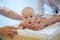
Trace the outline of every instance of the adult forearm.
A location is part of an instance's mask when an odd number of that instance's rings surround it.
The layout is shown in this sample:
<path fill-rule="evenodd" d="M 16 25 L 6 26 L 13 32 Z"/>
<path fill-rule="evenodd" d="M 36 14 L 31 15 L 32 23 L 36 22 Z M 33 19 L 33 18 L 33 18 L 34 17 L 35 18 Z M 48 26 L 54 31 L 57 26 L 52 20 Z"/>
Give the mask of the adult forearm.
<path fill-rule="evenodd" d="M 54 16 L 49 19 L 47 20 L 49 20 L 49 24 L 52 24 L 60 21 L 60 15 L 55 15 L 57 16 Z"/>
<path fill-rule="evenodd" d="M 11 10 L 10 10 L 7 15 L 7 17 L 18 20 L 22 20 L 22 17 L 18 14 L 15 12 Z"/>
<path fill-rule="evenodd" d="M 4 9 L 0 10 L 0 13 L 5 16 L 10 18 L 18 20 L 22 20 L 22 17 L 14 11 L 11 10 L 6 8 L 2 8 Z"/>

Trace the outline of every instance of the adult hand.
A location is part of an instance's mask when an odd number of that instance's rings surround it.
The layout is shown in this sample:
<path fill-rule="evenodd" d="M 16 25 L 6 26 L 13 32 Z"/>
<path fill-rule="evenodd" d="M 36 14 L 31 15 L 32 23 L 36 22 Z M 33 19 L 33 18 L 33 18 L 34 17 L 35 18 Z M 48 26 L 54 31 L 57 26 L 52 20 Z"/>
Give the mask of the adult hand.
<path fill-rule="evenodd" d="M 1 31 L 1 35 L 4 37 L 13 38 L 16 34 L 17 36 L 17 32 L 16 29 L 15 29 L 12 27 L 6 26 L 8 27 L 4 27 L 0 29 Z"/>
<path fill-rule="evenodd" d="M 48 24 L 48 19 L 45 18 L 41 18 L 39 23 L 35 23 L 34 26 L 34 30 L 41 30 L 46 27 L 49 23 Z M 38 18 L 38 20 L 39 20 L 39 19 Z"/>

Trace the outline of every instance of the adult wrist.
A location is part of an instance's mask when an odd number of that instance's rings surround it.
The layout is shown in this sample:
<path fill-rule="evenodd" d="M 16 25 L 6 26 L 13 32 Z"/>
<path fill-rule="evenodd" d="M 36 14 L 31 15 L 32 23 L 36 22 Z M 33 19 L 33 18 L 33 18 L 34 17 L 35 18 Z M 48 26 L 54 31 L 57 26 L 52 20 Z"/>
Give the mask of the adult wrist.
<path fill-rule="evenodd" d="M 50 25 L 60 21 L 60 17 L 59 19 L 60 16 L 59 15 L 55 15 L 57 16 L 54 16 L 48 19 L 48 24 Z"/>

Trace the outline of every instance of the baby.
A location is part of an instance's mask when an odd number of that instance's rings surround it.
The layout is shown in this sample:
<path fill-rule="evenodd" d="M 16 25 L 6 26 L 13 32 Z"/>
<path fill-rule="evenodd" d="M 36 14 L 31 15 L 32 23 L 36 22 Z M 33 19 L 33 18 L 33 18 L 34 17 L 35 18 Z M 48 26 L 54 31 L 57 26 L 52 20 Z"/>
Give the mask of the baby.
<path fill-rule="evenodd" d="M 40 28 L 39 27 L 35 27 L 34 24 L 37 23 L 35 24 L 40 23 L 40 21 L 41 15 L 39 14 L 35 14 L 34 10 L 32 9 L 34 8 L 29 7 L 25 7 L 27 8 L 24 8 L 22 12 L 22 16 L 23 22 L 19 24 L 19 27 L 17 28 L 21 28 L 25 29 L 26 28 L 34 30 L 39 30 Z"/>

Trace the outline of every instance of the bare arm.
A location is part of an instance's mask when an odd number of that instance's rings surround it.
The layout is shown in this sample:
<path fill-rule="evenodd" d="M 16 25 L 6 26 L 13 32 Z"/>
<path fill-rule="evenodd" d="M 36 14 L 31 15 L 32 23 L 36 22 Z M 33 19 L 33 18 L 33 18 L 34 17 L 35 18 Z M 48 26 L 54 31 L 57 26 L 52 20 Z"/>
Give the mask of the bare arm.
<path fill-rule="evenodd" d="M 60 21 L 60 15 L 56 15 L 56 16 L 51 17 L 53 18 L 47 19 L 49 20 L 48 23 L 50 24 L 55 23 Z"/>
<path fill-rule="evenodd" d="M 0 8 L 0 13 L 5 16 L 10 18 L 18 20 L 22 20 L 22 17 L 20 15 L 13 11 L 5 7 L 4 6 L 1 10 Z"/>
<path fill-rule="evenodd" d="M 54 16 L 48 19 L 42 19 L 40 22 L 40 24 L 35 25 L 37 24 L 34 25 L 36 29 L 37 30 L 41 30 L 50 25 L 60 21 L 60 15 L 55 15 L 57 16 Z"/>

